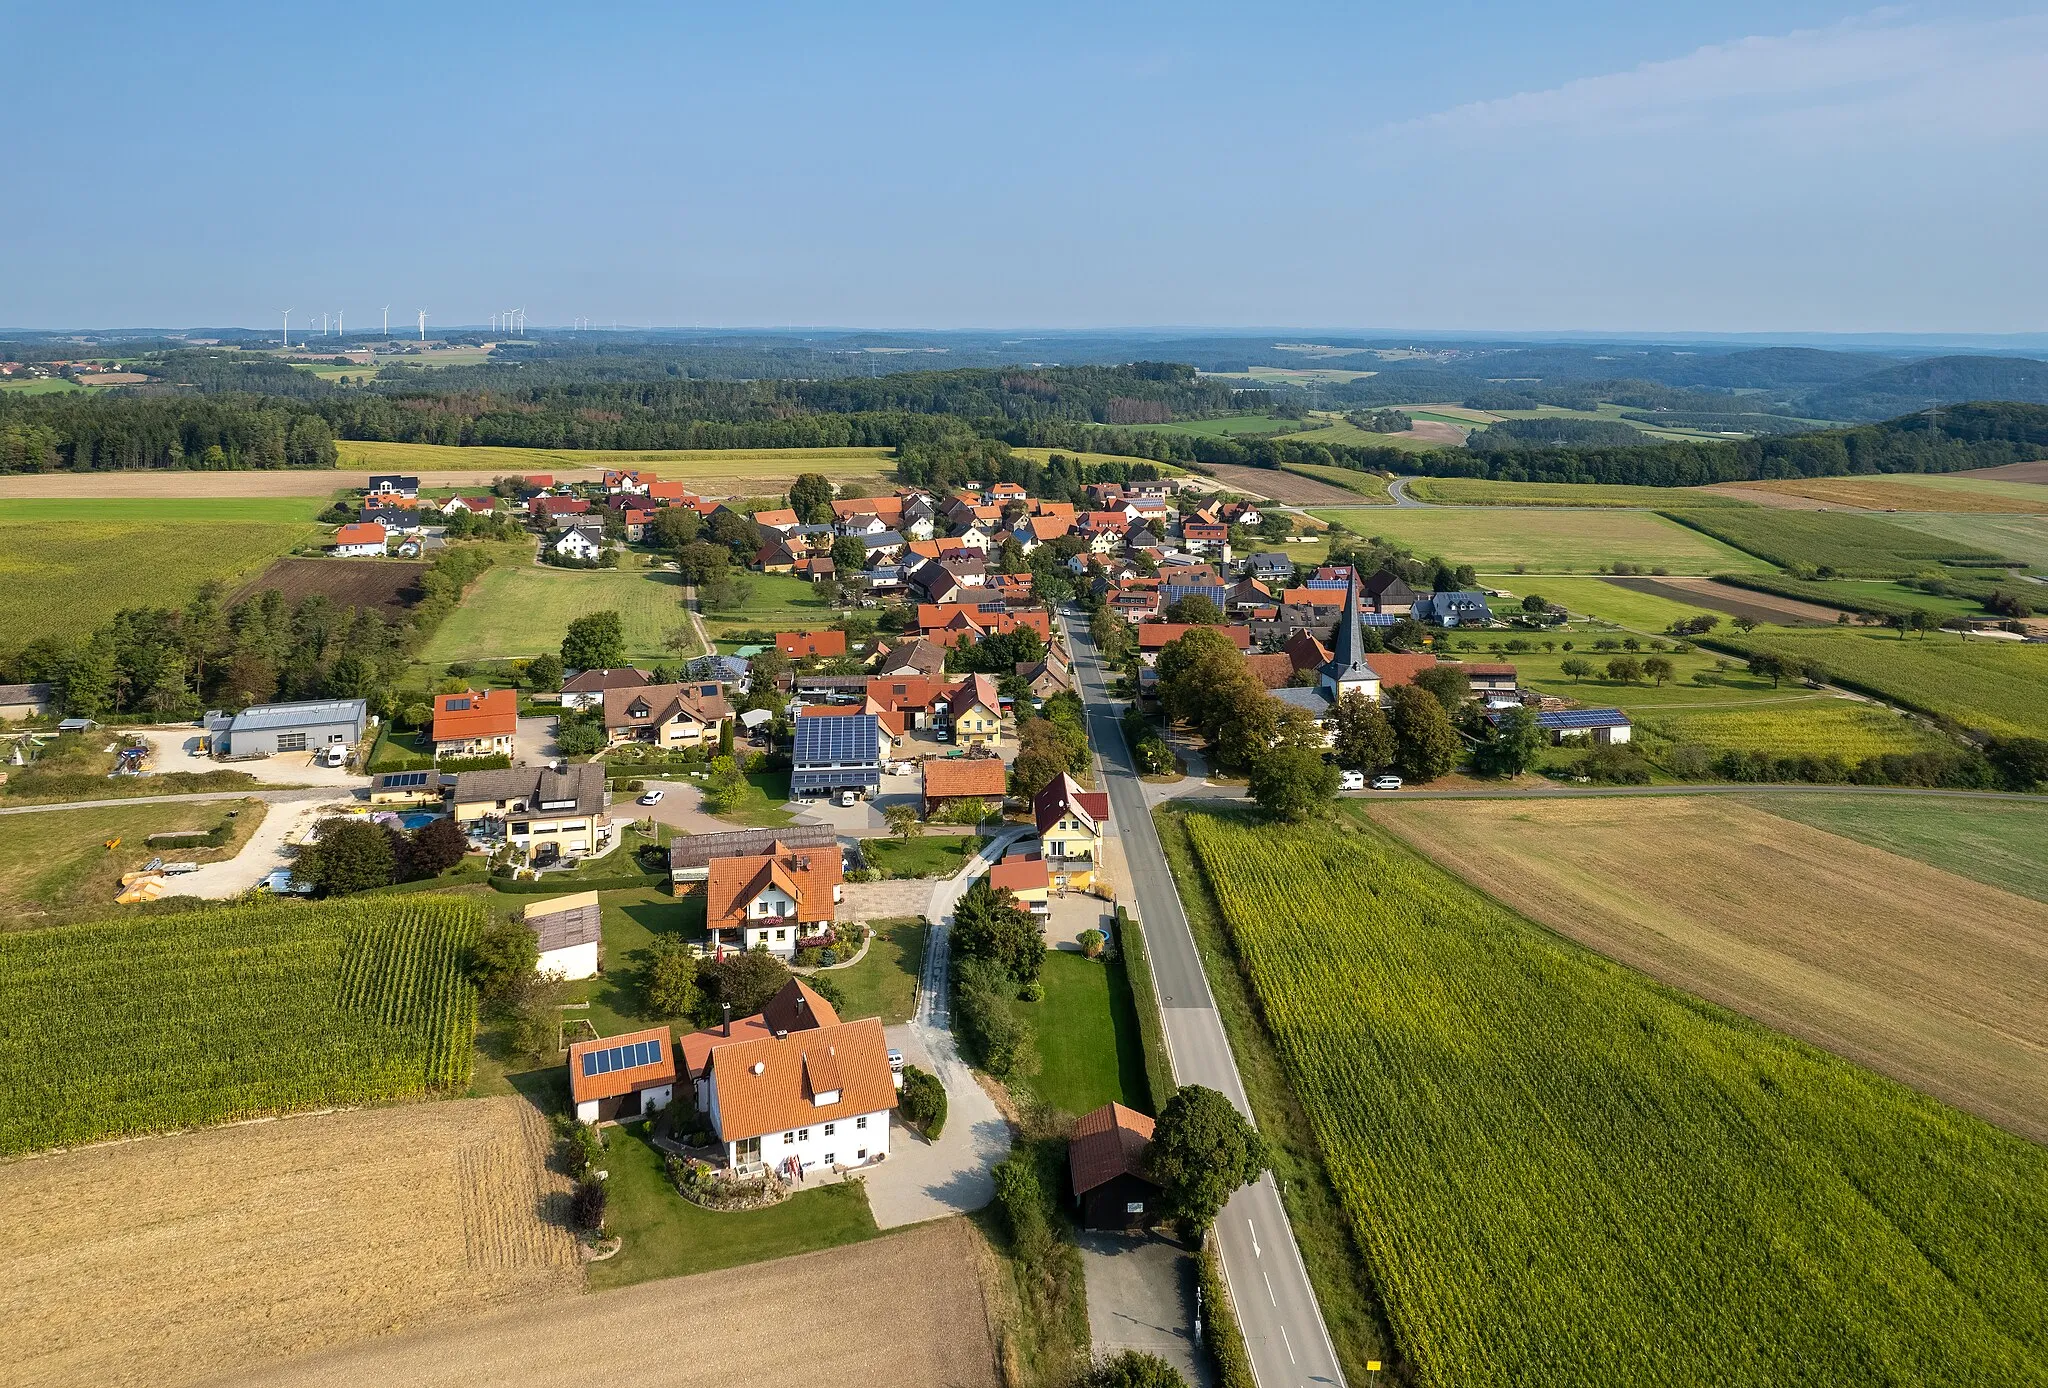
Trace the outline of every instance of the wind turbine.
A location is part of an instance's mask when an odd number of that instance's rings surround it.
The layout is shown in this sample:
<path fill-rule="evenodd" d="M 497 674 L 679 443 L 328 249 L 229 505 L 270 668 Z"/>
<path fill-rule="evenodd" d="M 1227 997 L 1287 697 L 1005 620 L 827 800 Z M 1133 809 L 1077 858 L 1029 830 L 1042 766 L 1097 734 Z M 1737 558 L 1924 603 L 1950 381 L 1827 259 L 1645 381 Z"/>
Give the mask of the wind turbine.
<path fill-rule="evenodd" d="M 330 315 L 323 311 L 322 318 L 322 337 L 330 335 L 329 330 L 329 325 Z"/>
<path fill-rule="evenodd" d="M 426 322 L 426 314 L 424 308 L 418 311 L 419 335 L 420 341 L 424 343 L 426 340 L 426 334 L 425 330 Z"/>
<path fill-rule="evenodd" d="M 289 349 L 289 315 L 293 311 L 290 307 L 280 311 L 283 317 L 283 348 Z"/>

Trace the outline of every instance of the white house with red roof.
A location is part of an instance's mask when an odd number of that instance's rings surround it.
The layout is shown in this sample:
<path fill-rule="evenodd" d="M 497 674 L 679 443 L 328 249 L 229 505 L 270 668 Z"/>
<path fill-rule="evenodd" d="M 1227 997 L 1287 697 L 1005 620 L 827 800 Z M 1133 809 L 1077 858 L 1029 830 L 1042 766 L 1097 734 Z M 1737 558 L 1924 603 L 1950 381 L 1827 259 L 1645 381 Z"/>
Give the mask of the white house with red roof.
<path fill-rule="evenodd" d="M 1062 865 L 1074 861 L 1099 862 L 1103 838 L 1109 818 L 1108 793 L 1084 791 L 1070 775 L 1063 773 L 1050 782 L 1033 800 L 1034 818 L 1044 856 L 1053 861 L 1055 878 L 1062 876 Z"/>
<path fill-rule="evenodd" d="M 388 532 L 383 525 L 373 522 L 359 522 L 341 525 L 336 532 L 331 553 L 337 557 L 382 557 L 386 551 Z"/>
<path fill-rule="evenodd" d="M 816 1170 L 835 1171 L 867 1166 L 888 1156 L 890 1120 L 898 1099 L 881 1020 L 868 1019 L 734 1042 L 712 1049 L 707 1064 L 705 1113 L 709 1126 L 725 1149 L 728 1166 L 737 1171 L 769 1170 L 795 1181 Z"/>

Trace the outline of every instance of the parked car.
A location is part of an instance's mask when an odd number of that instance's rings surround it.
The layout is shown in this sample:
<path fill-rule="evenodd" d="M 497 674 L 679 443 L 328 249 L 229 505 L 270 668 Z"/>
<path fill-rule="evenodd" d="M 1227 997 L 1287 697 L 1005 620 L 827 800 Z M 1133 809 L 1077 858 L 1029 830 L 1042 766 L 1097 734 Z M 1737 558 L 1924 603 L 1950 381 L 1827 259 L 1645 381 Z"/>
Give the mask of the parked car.
<path fill-rule="evenodd" d="M 861 798 L 859 791 L 852 789 L 845 789 L 840 792 L 838 802 L 841 807 L 851 807 L 857 804 Z"/>
<path fill-rule="evenodd" d="M 636 803 L 643 806 L 652 806 L 661 803 L 664 797 L 664 791 L 658 788 L 646 790 L 639 798 Z"/>
<path fill-rule="evenodd" d="M 1402 788 L 1403 782 L 1400 777 L 1392 775 L 1382 775 L 1372 778 L 1371 789 L 1375 791 L 1396 791 Z"/>
<path fill-rule="evenodd" d="M 948 726 L 940 725 L 935 728 L 934 735 L 936 740 L 941 743 L 946 743 L 950 742 L 950 730 Z"/>
<path fill-rule="evenodd" d="M 1363 790 L 1366 784 L 1363 772 L 1355 770 L 1346 770 L 1341 773 L 1340 780 L 1340 790 L 1345 791 Z"/>
<path fill-rule="evenodd" d="M 320 756 L 319 765 L 328 768 L 345 768 L 349 759 L 349 748 L 341 743 L 325 747 Z"/>
<path fill-rule="evenodd" d="M 899 1049 L 891 1048 L 887 1052 L 887 1059 L 891 1073 L 901 1073 L 904 1063 L 903 1054 Z"/>

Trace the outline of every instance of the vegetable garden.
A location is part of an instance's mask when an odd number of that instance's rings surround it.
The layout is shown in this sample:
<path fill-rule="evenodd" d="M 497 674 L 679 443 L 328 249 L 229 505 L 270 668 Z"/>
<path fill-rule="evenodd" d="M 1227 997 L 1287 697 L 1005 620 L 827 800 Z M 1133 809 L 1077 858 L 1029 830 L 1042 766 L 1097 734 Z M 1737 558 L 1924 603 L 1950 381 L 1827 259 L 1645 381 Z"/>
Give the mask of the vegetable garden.
<path fill-rule="evenodd" d="M 1190 813 L 1187 827 L 1344 1204 L 1417 1385 L 1785 1385 L 1940 1381 L 1984 1385 L 2048 1382 L 2048 1153 L 1864 1070 L 1669 990 L 1566 943 L 1495 904 L 1373 829 L 1349 824 L 1288 827 Z"/>
<path fill-rule="evenodd" d="M 0 1154 L 215 1123 L 292 1110 L 458 1091 L 468 1084 L 476 999 L 463 971 L 464 953 L 482 913 L 463 900 L 409 897 L 318 904 L 278 903 L 142 915 L 0 936 L 0 1117 Z"/>

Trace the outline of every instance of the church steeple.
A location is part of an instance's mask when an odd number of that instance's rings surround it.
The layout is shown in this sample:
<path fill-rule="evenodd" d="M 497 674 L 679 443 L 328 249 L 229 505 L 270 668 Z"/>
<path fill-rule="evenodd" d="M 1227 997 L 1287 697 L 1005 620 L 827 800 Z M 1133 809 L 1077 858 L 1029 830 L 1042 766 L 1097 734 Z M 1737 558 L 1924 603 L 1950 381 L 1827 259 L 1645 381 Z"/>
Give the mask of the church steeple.
<path fill-rule="evenodd" d="M 1343 616 L 1338 626 L 1333 657 L 1321 669 L 1321 686 L 1333 700 L 1355 691 L 1377 697 L 1380 679 L 1367 660 L 1364 648 L 1362 608 L 1355 567 L 1349 575 Z"/>

